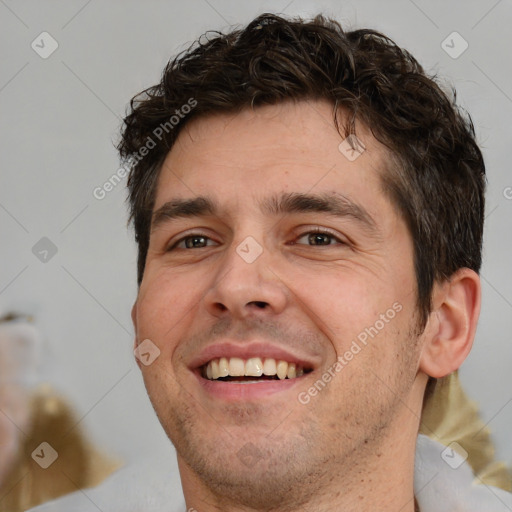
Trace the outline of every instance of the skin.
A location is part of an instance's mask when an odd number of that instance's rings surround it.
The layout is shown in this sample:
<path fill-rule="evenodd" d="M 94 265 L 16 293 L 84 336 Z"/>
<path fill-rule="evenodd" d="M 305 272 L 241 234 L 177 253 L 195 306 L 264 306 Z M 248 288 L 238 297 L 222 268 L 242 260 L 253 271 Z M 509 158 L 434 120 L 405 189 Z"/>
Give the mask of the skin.
<path fill-rule="evenodd" d="M 352 162 L 337 148 L 342 140 L 332 121 L 332 106 L 324 101 L 303 101 L 199 118 L 186 125 L 166 159 L 159 178 L 154 212 L 171 200 L 208 196 L 220 205 L 216 214 L 169 220 L 152 229 L 144 276 L 132 312 L 137 344 L 149 338 L 162 352 L 148 367 L 139 363 L 148 393 L 162 425 L 175 446 L 187 506 L 200 512 L 231 511 L 412 511 L 414 451 L 427 375 L 441 377 L 458 368 L 471 348 L 480 302 L 480 286 L 477 274 L 465 268 L 433 289 L 433 310 L 422 334 L 418 334 L 412 240 L 403 219 L 380 187 L 386 152 L 363 125 L 356 130 L 367 149 Z M 315 370 L 296 381 L 294 386 L 264 397 L 227 400 L 206 392 L 188 365 L 205 346 L 228 338 L 242 344 L 248 340 L 270 341 L 315 361 Z M 343 196 L 363 208 L 374 221 L 374 230 L 352 216 L 337 217 L 325 212 L 294 212 L 275 216 L 260 207 L 261 200 L 285 193 Z M 305 392 L 349 350 L 353 341 L 398 302 L 402 309 L 306 404 L 299 403 L 298 395 Z M 250 235 L 264 251 L 253 263 L 247 263 L 236 251 L 237 246 Z M 195 233 L 200 247 L 187 248 L 176 242 Z M 249 450 L 253 457 L 247 465 L 238 454 Z M 307 235 L 316 229 L 329 233 L 318 238 Z"/>

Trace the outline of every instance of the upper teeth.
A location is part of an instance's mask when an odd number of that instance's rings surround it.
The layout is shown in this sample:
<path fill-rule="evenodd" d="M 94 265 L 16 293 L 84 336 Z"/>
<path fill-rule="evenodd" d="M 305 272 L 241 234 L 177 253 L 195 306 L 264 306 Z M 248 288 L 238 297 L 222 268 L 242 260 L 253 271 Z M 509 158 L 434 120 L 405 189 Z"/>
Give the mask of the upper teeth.
<path fill-rule="evenodd" d="M 264 374 L 269 376 L 276 375 L 280 379 L 300 377 L 304 372 L 303 367 L 297 365 L 283 360 L 278 360 L 271 358 L 265 358 L 264 361 L 259 357 L 250 358 L 246 360 L 236 357 L 227 358 L 223 357 L 211 360 L 206 366 L 206 377 L 211 380 L 217 379 L 220 377 L 233 376 L 231 377 L 244 376 L 250 376 L 259 377 Z"/>

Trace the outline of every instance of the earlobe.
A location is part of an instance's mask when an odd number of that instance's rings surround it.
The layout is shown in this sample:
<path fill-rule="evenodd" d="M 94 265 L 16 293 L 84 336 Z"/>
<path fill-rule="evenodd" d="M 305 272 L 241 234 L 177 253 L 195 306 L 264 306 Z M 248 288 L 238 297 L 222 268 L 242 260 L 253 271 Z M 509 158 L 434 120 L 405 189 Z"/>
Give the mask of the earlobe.
<path fill-rule="evenodd" d="M 459 368 L 471 350 L 475 334 L 477 321 L 480 313 L 481 287 L 480 279 L 477 273 L 470 269 L 464 268 L 457 271 L 448 281 L 434 285 L 432 301 L 433 306 L 424 332 L 425 336 L 419 369 L 433 378 L 441 378 L 451 373 Z"/>

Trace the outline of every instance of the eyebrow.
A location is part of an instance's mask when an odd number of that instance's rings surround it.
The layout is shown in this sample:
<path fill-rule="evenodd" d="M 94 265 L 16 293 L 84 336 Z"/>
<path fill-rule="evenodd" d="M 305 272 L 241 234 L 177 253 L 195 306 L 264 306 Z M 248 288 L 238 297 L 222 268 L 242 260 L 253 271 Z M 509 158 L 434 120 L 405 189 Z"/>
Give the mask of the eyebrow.
<path fill-rule="evenodd" d="M 263 210 L 274 215 L 282 215 L 296 212 L 300 213 L 317 212 L 327 213 L 336 217 L 344 218 L 349 217 L 357 221 L 370 232 L 377 232 L 378 230 L 376 222 L 365 208 L 341 194 L 318 194 L 287 193 L 277 196 L 273 196 L 262 201 L 260 205 Z"/>
<path fill-rule="evenodd" d="M 152 230 L 167 221 L 179 218 L 187 218 L 211 215 L 216 215 L 218 210 L 216 203 L 212 199 L 205 197 L 197 197 L 190 199 L 177 199 L 167 202 L 161 207 L 153 213 L 152 217 L 151 226 Z"/>
<path fill-rule="evenodd" d="M 367 210 L 342 194 L 319 194 L 286 193 L 275 195 L 260 201 L 259 205 L 262 211 L 273 216 L 284 215 L 292 213 L 308 213 L 312 212 L 327 213 L 333 216 L 343 218 L 351 218 L 355 220 L 370 233 L 374 234 L 378 232 L 377 224 Z M 187 218 L 218 215 L 219 209 L 217 203 L 211 198 L 200 196 L 195 198 L 185 199 L 175 199 L 167 202 L 152 214 L 151 230 L 153 230 L 164 222 L 179 218 Z"/>

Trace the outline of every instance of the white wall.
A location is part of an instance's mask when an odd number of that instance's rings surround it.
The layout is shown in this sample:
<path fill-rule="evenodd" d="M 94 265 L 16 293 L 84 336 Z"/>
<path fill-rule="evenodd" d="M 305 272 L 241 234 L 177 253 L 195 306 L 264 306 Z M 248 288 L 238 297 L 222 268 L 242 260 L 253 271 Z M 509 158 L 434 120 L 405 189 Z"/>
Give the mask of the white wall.
<path fill-rule="evenodd" d="M 127 230 L 123 183 L 101 200 L 94 199 L 92 192 L 119 168 L 114 145 L 127 101 L 141 89 L 156 82 L 168 59 L 207 29 L 222 29 L 229 24 L 244 23 L 264 11 L 304 15 L 326 12 L 352 28 L 367 26 L 383 31 L 412 52 L 429 70 L 436 70 L 457 87 L 461 104 L 472 114 L 487 162 L 489 186 L 482 315 L 474 350 L 462 368 L 462 379 L 473 398 L 479 402 L 485 422 L 489 422 L 500 456 L 512 463 L 512 270 L 512 188 L 510 165 L 512 101 L 511 2 L 461 1 L 316 1 L 296 0 L 239 2 L 235 0 L 145 1 L 6 1 L 0 3 L 0 42 L 2 50 L 0 77 L 0 226 L 1 232 L 0 311 L 13 309 L 32 313 L 45 337 L 47 353 L 43 377 L 65 392 L 85 417 L 82 423 L 106 449 L 130 459 L 167 442 L 149 404 L 131 351 L 132 333 L 129 311 L 136 292 L 136 252 L 131 232 Z M 60 47 L 47 59 L 40 58 L 31 47 L 31 42 L 43 31 L 48 31 Z M 453 60 L 441 47 L 441 42 L 455 30 L 470 43 L 465 53 Z M 46 264 L 38 261 L 31 248 L 45 235 L 59 250 Z"/>

